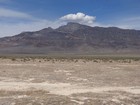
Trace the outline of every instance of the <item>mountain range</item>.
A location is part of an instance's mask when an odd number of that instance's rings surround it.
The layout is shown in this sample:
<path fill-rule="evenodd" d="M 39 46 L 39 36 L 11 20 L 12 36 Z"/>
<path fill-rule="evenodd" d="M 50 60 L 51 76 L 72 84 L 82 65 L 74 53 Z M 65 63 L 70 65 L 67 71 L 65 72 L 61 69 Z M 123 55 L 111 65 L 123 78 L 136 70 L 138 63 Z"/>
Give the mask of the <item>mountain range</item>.
<path fill-rule="evenodd" d="M 39 31 L 31 32 L 23 32 L 17 35 L 13 36 L 0 38 L 0 53 L 3 54 L 54 54 L 66 54 L 64 53 L 71 54 L 98 54 L 121 53 L 135 53 L 140 54 L 140 30 L 126 29 L 122 29 L 115 27 L 106 27 L 108 28 L 100 27 L 92 27 L 84 25 L 77 23 L 70 22 L 66 25 L 58 27 L 60 28 L 54 29 L 50 27 L 43 29 Z"/>

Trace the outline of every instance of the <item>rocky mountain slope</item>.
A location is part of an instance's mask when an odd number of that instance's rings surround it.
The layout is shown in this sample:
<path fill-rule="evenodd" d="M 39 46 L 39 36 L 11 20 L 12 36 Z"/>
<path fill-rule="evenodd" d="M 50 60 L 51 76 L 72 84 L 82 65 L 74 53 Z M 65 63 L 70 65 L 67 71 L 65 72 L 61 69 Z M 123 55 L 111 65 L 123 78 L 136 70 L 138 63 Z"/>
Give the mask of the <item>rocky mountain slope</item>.
<path fill-rule="evenodd" d="M 122 29 L 114 27 L 102 28 L 104 27 L 92 27 L 76 23 L 71 22 L 66 25 L 60 27 L 56 29 L 53 29 L 49 27 L 35 32 L 26 32 L 10 37 L 8 37 L 0 38 L 0 53 L 41 53 L 39 54 L 57 53 L 61 52 L 66 53 L 75 53 L 82 54 L 87 53 L 91 54 L 96 53 L 139 53 L 140 51 L 140 31 L 138 30 Z"/>

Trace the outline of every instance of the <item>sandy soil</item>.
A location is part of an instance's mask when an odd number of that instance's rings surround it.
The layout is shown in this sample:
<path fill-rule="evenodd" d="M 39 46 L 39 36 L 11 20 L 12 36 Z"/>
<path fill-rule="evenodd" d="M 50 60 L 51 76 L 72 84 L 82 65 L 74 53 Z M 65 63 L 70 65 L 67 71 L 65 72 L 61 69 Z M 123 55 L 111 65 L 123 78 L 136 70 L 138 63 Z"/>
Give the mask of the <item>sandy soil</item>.
<path fill-rule="evenodd" d="M 49 61 L 42 59 L 37 59 L 26 61 L 21 60 L 23 59 L 10 60 L 12 59 L 0 59 L 0 105 L 140 105 L 140 61 L 134 61 L 129 63 L 117 62 L 116 61 L 110 62 L 101 62 L 103 61 L 98 62 L 78 60 L 78 62 L 68 61 Z"/>

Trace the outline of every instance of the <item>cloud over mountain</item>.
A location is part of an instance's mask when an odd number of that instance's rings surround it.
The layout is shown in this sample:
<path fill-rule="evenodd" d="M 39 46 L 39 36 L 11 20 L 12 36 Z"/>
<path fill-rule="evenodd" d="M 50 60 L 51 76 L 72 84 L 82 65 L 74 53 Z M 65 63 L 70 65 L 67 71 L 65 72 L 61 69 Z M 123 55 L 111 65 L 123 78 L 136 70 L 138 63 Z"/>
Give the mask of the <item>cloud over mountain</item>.
<path fill-rule="evenodd" d="M 98 21 L 96 23 L 96 18 L 95 16 L 91 16 L 84 13 L 79 12 L 74 14 L 68 14 L 54 20 L 49 20 L 46 18 L 42 18 L 34 16 L 25 11 L 19 11 L 12 9 L 1 7 L 0 8 L 0 37 L 9 36 L 21 33 L 21 32 L 30 31 L 34 31 L 42 29 L 48 27 L 56 28 L 62 25 L 68 24 L 66 23 L 69 22 L 73 22 L 82 24 L 90 26 L 103 26 L 101 27 L 117 26 L 123 28 L 129 28 L 140 29 L 140 27 L 139 23 L 140 17 L 129 18 L 114 20 L 108 24 L 106 23 L 102 23 Z M 4 2 L 4 0 L 0 0 L 0 2 Z M 12 1 L 10 0 L 5 0 L 8 1 Z"/>
<path fill-rule="evenodd" d="M 64 16 L 60 18 L 60 20 L 68 22 L 75 22 L 88 25 L 93 25 L 94 22 L 96 18 L 95 16 L 90 16 L 83 13 L 77 12 L 79 13 L 73 14 L 69 14 Z"/>

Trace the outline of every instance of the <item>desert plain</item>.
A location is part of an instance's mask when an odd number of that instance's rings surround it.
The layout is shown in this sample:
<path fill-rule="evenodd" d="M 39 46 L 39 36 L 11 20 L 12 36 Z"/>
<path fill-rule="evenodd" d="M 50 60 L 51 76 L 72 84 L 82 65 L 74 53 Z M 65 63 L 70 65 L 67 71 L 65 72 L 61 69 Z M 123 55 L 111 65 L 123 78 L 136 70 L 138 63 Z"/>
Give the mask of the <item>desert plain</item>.
<path fill-rule="evenodd" d="M 64 58 L 30 57 L 10 57 L 6 58 L 1 56 L 0 61 L 0 105 L 140 105 L 140 60 L 135 58 L 127 58 L 121 59 L 114 58 L 116 59 L 110 58 L 109 59 L 103 58 L 102 59 L 94 58 L 90 59 L 86 58 Z"/>

